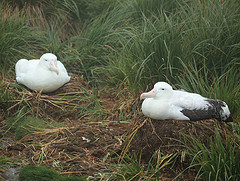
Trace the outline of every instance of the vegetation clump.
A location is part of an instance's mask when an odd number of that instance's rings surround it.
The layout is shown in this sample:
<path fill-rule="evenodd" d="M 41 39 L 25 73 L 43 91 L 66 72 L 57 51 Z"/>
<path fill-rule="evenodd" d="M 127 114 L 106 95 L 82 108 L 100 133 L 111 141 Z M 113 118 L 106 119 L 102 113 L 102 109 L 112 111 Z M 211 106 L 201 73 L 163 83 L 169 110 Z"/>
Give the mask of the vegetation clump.
<path fill-rule="evenodd" d="M 56 181 L 83 181 L 87 180 L 85 178 L 75 177 L 64 177 L 60 175 L 55 171 L 46 167 L 41 166 L 29 165 L 25 165 L 20 171 L 19 177 L 19 181 Z"/>
<path fill-rule="evenodd" d="M 39 133 L 39 132 L 52 128 L 57 128 L 63 126 L 63 124 L 57 123 L 52 122 L 54 123 L 47 122 L 41 119 L 36 118 L 29 116 L 23 116 L 25 117 L 16 118 L 12 118 L 8 119 L 6 123 L 9 129 L 15 134 L 15 138 L 18 140 L 29 134 Z"/>
<path fill-rule="evenodd" d="M 192 145 L 188 147 L 189 154 L 192 160 L 192 167 L 194 167 L 198 170 L 196 178 L 203 178 L 209 180 L 238 180 L 240 176 L 239 170 L 240 168 L 240 154 L 239 139 L 229 136 L 226 137 L 224 142 L 217 128 L 215 132 L 216 137 L 214 141 L 212 137 L 209 138 L 210 142 L 210 147 L 208 147 L 201 142 L 198 138 L 186 136 L 186 141 Z"/>

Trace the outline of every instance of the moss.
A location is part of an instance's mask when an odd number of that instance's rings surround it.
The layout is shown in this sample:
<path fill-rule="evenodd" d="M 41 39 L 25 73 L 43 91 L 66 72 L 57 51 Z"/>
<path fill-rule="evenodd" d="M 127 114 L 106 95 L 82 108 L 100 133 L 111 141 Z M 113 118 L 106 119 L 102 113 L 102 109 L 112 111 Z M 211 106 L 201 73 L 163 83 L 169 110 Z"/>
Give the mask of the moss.
<path fill-rule="evenodd" d="M 52 169 L 50 169 L 46 167 L 42 166 L 28 165 L 24 167 L 23 167 L 20 172 L 19 177 L 19 181 L 83 181 L 87 180 L 85 178 L 77 177 L 64 177 L 62 176 Z"/>
<path fill-rule="evenodd" d="M 55 180 L 60 180 L 60 178 L 59 174 L 54 171 L 49 169 L 46 167 L 39 167 L 32 165 L 26 165 L 28 166 L 23 167 L 20 172 L 19 177 L 19 181 L 30 181 L 34 180 L 39 181 L 37 180 L 42 181 Z"/>

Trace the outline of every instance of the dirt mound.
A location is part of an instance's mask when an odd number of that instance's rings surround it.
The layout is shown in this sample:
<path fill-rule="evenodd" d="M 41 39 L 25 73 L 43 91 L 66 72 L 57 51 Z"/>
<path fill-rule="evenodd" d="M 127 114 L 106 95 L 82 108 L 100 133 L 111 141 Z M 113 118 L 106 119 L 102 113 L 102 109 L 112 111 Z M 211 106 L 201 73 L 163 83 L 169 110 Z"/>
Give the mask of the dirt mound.
<path fill-rule="evenodd" d="M 193 122 L 189 121 L 165 120 L 153 120 L 147 119 L 144 121 L 138 123 L 137 131 L 135 127 L 136 133 L 133 138 L 131 143 L 130 150 L 131 152 L 135 152 L 142 153 L 142 160 L 149 160 L 150 158 L 156 150 L 160 150 L 161 152 L 166 154 L 169 153 L 180 152 L 185 150 L 185 149 L 180 142 L 184 142 L 184 136 L 192 136 L 198 138 L 207 146 L 209 145 L 210 141 L 209 137 L 214 137 L 215 133 L 215 129 L 218 128 L 220 134 L 225 134 L 227 131 L 226 123 L 218 121 L 214 119 L 205 120 Z"/>

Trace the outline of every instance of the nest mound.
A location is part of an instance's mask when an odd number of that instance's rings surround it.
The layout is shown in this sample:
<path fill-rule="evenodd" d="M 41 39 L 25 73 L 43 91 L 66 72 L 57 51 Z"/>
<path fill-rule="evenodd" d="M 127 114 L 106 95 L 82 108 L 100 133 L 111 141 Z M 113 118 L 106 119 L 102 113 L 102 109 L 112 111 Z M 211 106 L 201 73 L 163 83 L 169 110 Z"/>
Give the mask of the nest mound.
<path fill-rule="evenodd" d="M 225 135 L 228 131 L 226 123 L 218 121 L 214 119 L 205 120 L 193 122 L 189 121 L 167 120 L 153 120 L 147 119 L 139 124 L 136 130 L 137 131 L 132 140 L 131 145 L 129 150 L 132 152 L 142 153 L 142 159 L 148 161 L 153 154 L 156 150 L 160 150 L 161 152 L 165 154 L 184 151 L 186 148 L 181 145 L 185 140 L 185 138 L 190 136 L 197 138 L 208 147 L 210 143 L 209 137 L 212 137 L 214 140 L 215 132 L 216 128 L 218 128 L 220 134 Z"/>

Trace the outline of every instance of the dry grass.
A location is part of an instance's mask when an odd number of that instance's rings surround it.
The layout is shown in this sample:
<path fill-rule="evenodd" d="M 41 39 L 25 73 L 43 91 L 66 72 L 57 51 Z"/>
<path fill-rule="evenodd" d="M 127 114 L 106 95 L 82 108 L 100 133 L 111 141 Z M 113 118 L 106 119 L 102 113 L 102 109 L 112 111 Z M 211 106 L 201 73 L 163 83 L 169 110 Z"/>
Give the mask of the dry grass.
<path fill-rule="evenodd" d="M 106 89 L 100 92 L 104 95 L 101 95 L 97 92 L 82 79 L 76 75 L 71 74 L 71 81 L 60 89 L 53 93 L 47 94 L 43 94 L 40 92 L 33 92 L 22 86 L 17 85 L 15 81 L 10 81 L 5 79 L 2 86 L 6 88 L 11 96 L 11 104 L 5 111 L 1 111 L 1 115 L 4 120 L 1 123 L 1 130 L 5 130 L 1 142 L 5 139 L 7 143 L 1 146 L 1 155 L 13 158 L 22 158 L 22 165 L 32 164 L 43 165 L 50 167 L 55 167 L 61 174 L 86 175 L 90 175 L 97 172 L 105 172 L 110 171 L 106 165 L 110 163 L 112 159 L 110 155 L 116 152 L 121 152 L 121 147 L 125 139 L 125 135 L 132 125 L 128 123 L 121 123 L 117 121 L 119 116 L 123 114 L 130 114 L 133 100 L 121 102 L 117 94 L 111 90 Z M 42 119 L 48 122 L 56 122 L 65 124 L 65 126 L 58 128 L 43 128 L 39 129 L 35 128 L 35 130 L 21 139 L 16 141 L 10 129 L 6 129 L 5 121 L 15 114 L 16 117 L 23 117 L 28 115 Z"/>

